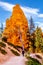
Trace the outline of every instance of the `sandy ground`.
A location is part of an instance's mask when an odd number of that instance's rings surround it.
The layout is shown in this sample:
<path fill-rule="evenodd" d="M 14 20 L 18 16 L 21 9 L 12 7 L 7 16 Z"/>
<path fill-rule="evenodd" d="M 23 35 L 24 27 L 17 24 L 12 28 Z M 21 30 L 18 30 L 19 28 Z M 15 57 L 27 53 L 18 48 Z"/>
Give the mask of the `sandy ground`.
<path fill-rule="evenodd" d="M 0 52 L 0 65 L 25 65 L 26 58 L 21 55 L 16 49 L 13 50 L 16 50 L 20 55 L 21 56 L 16 56 L 12 54 L 10 50 L 7 48 L 9 47 L 6 43 L 6 47 L 5 50 L 7 51 L 7 55 L 2 55 Z M 36 57 L 35 54 L 31 54 L 29 55 L 33 58 L 36 58 Z M 41 62 L 42 60 L 37 58 L 41 63 L 43 62 Z M 43 59 L 43 55 L 41 55 L 42 57 Z M 11 49 L 13 49 L 12 46 Z M 38 53 L 38 55 L 39 55 L 39 54 Z"/>
<path fill-rule="evenodd" d="M 24 58 L 21 54 L 21 56 L 18 56 L 12 57 L 6 62 L 2 64 L 0 64 L 1 65 L 25 65 L 25 56 Z"/>
<path fill-rule="evenodd" d="M 23 58 L 24 57 L 19 56 L 15 56 L 8 48 L 9 46 L 12 50 L 13 49 L 19 53 L 20 54 L 15 48 L 11 47 L 6 43 L 2 42 L 5 44 L 6 44 L 6 46 L 4 50 L 8 52 L 6 53 L 8 54 L 4 55 L 1 53 L 0 54 L 0 65 L 17 65 L 21 62 L 22 62 Z M 0 39 L 0 41 L 1 41 L 1 40 Z M 21 59 L 21 60 L 20 61 L 20 59 Z M 16 63 L 17 63 L 18 64 L 16 64 Z"/>

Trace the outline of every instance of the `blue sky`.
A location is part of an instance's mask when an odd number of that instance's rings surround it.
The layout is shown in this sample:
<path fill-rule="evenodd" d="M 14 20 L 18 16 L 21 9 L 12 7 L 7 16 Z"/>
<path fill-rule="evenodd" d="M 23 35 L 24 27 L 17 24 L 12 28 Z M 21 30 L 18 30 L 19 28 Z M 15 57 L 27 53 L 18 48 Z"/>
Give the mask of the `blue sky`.
<path fill-rule="evenodd" d="M 42 28 L 43 31 L 43 0 L 0 0 L 0 24 L 2 22 L 4 25 L 5 26 L 6 19 L 10 17 L 11 15 L 13 6 L 17 4 L 20 4 L 20 6 L 26 16 L 28 20 L 29 23 L 30 16 L 32 16 L 35 24 L 37 27 L 37 25 Z"/>

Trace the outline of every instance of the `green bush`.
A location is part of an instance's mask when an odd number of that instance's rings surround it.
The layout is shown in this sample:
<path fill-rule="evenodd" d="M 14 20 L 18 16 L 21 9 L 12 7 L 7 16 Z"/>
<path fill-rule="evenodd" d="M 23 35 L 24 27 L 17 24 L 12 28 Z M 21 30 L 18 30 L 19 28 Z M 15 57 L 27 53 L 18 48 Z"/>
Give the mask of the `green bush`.
<path fill-rule="evenodd" d="M 0 52 L 4 55 L 8 54 L 7 53 L 5 50 L 0 48 Z"/>
<path fill-rule="evenodd" d="M 17 56 L 20 56 L 20 54 L 16 51 L 12 49 L 10 49 L 13 54 Z"/>
<path fill-rule="evenodd" d="M 4 38 L 3 36 L 2 41 L 7 42 L 7 38 L 5 36 Z"/>
<path fill-rule="evenodd" d="M 28 61 L 27 60 L 26 65 L 41 65 L 41 63 L 38 63 L 40 62 L 35 59 L 30 57 Z"/>
<path fill-rule="evenodd" d="M 1 47 L 5 48 L 6 46 L 7 45 L 2 42 L 0 42 L 0 47 Z"/>
<path fill-rule="evenodd" d="M 18 47 L 19 48 L 23 49 L 21 48 L 23 47 L 17 46 L 16 46 L 13 44 L 9 42 L 6 43 L 19 51 Z"/>
<path fill-rule="evenodd" d="M 9 42 L 7 42 L 7 44 L 15 48 L 17 48 L 15 45 Z"/>

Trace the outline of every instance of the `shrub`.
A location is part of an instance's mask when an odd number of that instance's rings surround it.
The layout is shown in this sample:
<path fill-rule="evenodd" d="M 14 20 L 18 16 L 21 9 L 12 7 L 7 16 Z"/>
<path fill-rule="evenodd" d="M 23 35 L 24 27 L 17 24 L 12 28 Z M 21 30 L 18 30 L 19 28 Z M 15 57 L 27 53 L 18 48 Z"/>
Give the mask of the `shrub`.
<path fill-rule="evenodd" d="M 5 36 L 4 38 L 3 36 L 2 41 L 7 42 L 7 38 Z"/>
<path fill-rule="evenodd" d="M 16 51 L 12 49 L 10 49 L 14 55 L 19 56 L 21 55 Z"/>
<path fill-rule="evenodd" d="M 0 42 L 0 47 L 1 47 L 5 48 L 6 46 L 7 45 L 2 42 Z"/>
<path fill-rule="evenodd" d="M 7 53 L 5 50 L 0 48 L 0 52 L 4 55 L 8 54 Z"/>
<path fill-rule="evenodd" d="M 40 62 L 35 59 L 30 57 L 28 61 L 27 60 L 26 65 L 41 65 L 41 63 L 38 63 Z"/>
<path fill-rule="evenodd" d="M 17 46 L 16 46 L 13 44 L 9 42 L 6 43 L 19 51 L 19 48 L 23 49 L 21 48 L 23 47 Z"/>

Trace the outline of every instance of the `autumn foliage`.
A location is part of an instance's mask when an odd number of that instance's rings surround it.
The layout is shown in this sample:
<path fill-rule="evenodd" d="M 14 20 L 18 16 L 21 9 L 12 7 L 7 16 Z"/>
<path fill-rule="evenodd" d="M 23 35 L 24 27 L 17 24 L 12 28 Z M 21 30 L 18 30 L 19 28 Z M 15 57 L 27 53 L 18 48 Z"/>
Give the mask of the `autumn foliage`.
<path fill-rule="evenodd" d="M 30 42 L 27 40 L 27 34 L 26 36 L 28 28 L 28 23 L 27 19 L 24 14 L 22 10 L 18 4 L 14 6 L 13 9 L 12 15 L 11 15 L 9 19 L 6 20 L 6 25 L 5 29 L 3 33 L 3 37 L 7 37 L 7 42 L 13 43 L 13 44 L 17 46 L 18 44 L 18 46 L 22 46 L 22 43 L 26 49 L 27 46 L 28 48 L 28 44 L 26 44 Z"/>

